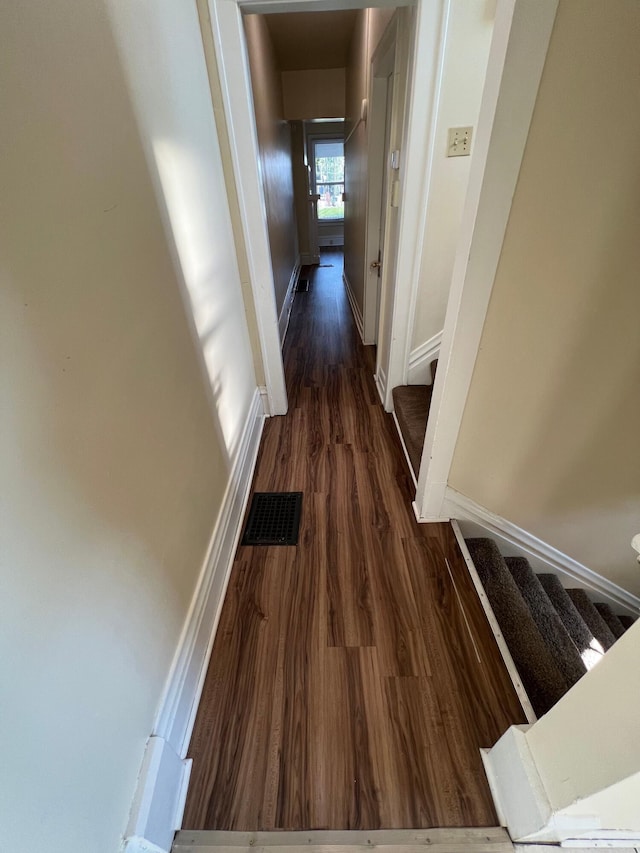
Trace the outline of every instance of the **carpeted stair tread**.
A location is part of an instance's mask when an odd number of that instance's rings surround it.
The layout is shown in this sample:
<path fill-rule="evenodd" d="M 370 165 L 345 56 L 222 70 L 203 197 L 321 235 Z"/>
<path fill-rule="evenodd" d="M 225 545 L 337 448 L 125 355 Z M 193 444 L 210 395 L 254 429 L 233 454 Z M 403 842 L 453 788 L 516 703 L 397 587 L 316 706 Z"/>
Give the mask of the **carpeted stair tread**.
<path fill-rule="evenodd" d="M 432 386 L 435 381 L 436 374 L 437 370 L 438 360 L 436 359 L 430 363 L 430 370 L 432 382 Z"/>
<path fill-rule="evenodd" d="M 626 631 L 634 624 L 635 620 L 631 617 L 625 614 L 621 614 L 617 616 Z"/>
<path fill-rule="evenodd" d="M 473 538 L 466 541 L 468 548 L 507 645 L 536 714 L 540 716 L 550 709 L 562 696 L 570 686 L 556 664 L 495 542 L 485 538 Z"/>
<path fill-rule="evenodd" d="M 594 637 L 601 645 L 604 651 L 610 649 L 615 642 L 616 638 L 601 615 L 596 608 L 591 600 L 583 589 L 574 588 L 576 589 L 568 589 L 567 593 L 571 599 L 574 605 L 592 632 Z"/>
<path fill-rule="evenodd" d="M 556 575 L 541 573 L 538 577 L 577 648 L 585 664 L 589 668 L 596 664 L 603 654 L 594 642 L 594 635 L 578 611 Z"/>
<path fill-rule="evenodd" d="M 608 604 L 599 602 L 594 605 L 616 638 L 617 639 L 621 637 L 625 632 L 625 629 L 619 618 L 612 610 Z"/>
<path fill-rule="evenodd" d="M 432 387 L 427 385 L 412 385 L 410 386 L 398 386 L 392 390 L 395 413 L 414 473 L 418 476 L 423 448 L 429 410 L 431 401 Z"/>
<path fill-rule="evenodd" d="M 537 626 L 555 662 L 570 686 L 574 684 L 586 673 L 586 668 L 579 652 L 538 578 L 526 558 L 516 557 L 506 557 L 505 562 L 526 603 Z"/>

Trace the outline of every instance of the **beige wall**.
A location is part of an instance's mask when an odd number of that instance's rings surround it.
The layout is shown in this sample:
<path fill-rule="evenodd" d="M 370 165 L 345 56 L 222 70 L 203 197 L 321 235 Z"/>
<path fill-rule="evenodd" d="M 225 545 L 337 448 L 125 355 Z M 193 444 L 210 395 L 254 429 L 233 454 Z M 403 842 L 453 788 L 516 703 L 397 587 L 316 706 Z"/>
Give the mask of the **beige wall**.
<path fill-rule="evenodd" d="M 333 68 L 331 69 L 318 69 L 282 71 L 282 82 L 284 117 L 290 120 L 303 120 L 317 118 L 342 118 L 345 114 L 345 68 Z"/>
<path fill-rule="evenodd" d="M 632 592 L 640 595 L 640 571 L 628 544 L 638 530 L 640 514 L 640 454 L 637 443 L 640 420 L 640 355 L 638 270 L 640 266 L 640 160 L 621 149 L 621 128 L 625 139 L 635 139 L 640 132 L 640 62 L 636 39 L 640 28 L 640 6 L 633 0 L 561 0 L 514 200 L 450 478 L 453 487 Z"/>
<path fill-rule="evenodd" d="M 438 105 L 434 158 L 431 169 L 427 202 L 426 223 L 412 338 L 412 349 L 420 346 L 443 329 L 459 231 L 469 174 L 471 157 L 447 157 L 447 136 L 449 127 L 477 125 L 494 22 L 495 0 L 451 0 L 441 89 Z"/>
<path fill-rule="evenodd" d="M 282 310 L 290 280 L 298 258 L 297 229 L 294 204 L 290 128 L 284 117 L 281 81 L 270 36 L 263 15 L 247 15 L 244 19 L 247 46 L 250 63 L 257 131 L 260 148 L 262 175 L 274 278 L 277 313 Z"/>
<path fill-rule="evenodd" d="M 640 740 L 637 727 L 638 709 L 640 702 L 640 624 L 635 624 L 615 645 L 598 665 L 587 673 L 571 691 L 527 732 L 526 738 L 553 810 L 562 815 L 600 815 L 603 828 L 640 831 Z"/>
<path fill-rule="evenodd" d="M 344 260 L 345 272 L 355 299 L 362 312 L 364 304 L 364 288 L 367 176 L 367 129 L 365 123 L 356 124 L 360 117 L 362 100 L 369 97 L 370 62 L 382 34 L 393 14 L 393 9 L 371 8 L 359 12 L 354 28 L 350 51 L 349 62 L 346 72 L 346 108 L 345 135 L 348 139 L 345 148 L 345 221 L 344 228 L 345 250 Z"/>
<path fill-rule="evenodd" d="M 220 159 L 194 7 L 167 2 L 141 3 L 80 4 L 54 0 L 35 6 L 10 1 L 0 8 L 4 46 L 0 59 L 3 125 L 0 177 L 2 187 L 0 288 L 1 458 L 0 560 L 2 576 L 1 660 L 3 793 L 0 802 L 3 849 L 48 853 L 75 850 L 114 853 L 124 830 L 142 757 L 228 479 L 230 459 L 255 386 Z M 108 24 L 112 15 L 119 46 Z"/>

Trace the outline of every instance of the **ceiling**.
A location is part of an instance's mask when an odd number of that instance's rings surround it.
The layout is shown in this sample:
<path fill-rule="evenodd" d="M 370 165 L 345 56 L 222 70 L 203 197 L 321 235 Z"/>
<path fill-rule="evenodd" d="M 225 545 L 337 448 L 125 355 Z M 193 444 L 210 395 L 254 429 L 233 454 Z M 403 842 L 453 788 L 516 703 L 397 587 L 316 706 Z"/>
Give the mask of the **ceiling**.
<path fill-rule="evenodd" d="M 311 69 L 321 69 L 346 67 L 348 63 L 348 53 L 358 10 L 342 10 L 344 11 L 288 13 L 264 15 L 271 36 L 279 69 L 283 71 Z"/>

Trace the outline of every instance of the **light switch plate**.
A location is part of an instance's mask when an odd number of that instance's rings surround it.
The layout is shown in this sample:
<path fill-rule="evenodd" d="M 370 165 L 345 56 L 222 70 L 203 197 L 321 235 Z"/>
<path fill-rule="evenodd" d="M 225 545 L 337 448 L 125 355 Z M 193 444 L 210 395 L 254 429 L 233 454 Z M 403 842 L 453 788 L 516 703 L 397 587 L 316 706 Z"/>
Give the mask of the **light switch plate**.
<path fill-rule="evenodd" d="M 448 144 L 447 157 L 466 156 L 470 155 L 473 126 L 461 127 L 449 128 L 448 135 Z"/>

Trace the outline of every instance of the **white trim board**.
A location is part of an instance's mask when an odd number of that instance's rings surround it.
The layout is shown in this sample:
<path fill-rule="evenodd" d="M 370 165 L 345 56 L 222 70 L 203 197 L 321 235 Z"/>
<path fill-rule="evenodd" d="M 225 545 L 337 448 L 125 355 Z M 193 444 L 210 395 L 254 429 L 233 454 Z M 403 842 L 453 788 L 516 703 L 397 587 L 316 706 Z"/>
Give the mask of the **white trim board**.
<path fill-rule="evenodd" d="M 126 833 L 122 846 L 124 853 L 136 853 L 141 850 L 150 853 L 162 853 L 171 849 L 175 833 L 182 821 L 192 763 L 192 759 L 182 759 L 163 738 L 151 737 L 147 743 Z"/>
<path fill-rule="evenodd" d="M 390 388 L 406 384 L 408 360 L 415 310 L 414 290 L 418 287 L 419 273 L 425 237 L 426 213 L 434 157 L 438 156 L 436 133 L 438 108 L 442 84 L 446 39 L 450 10 L 450 0 L 422 0 L 418 4 L 414 43 L 408 74 L 409 95 L 401 148 L 400 169 L 398 175 L 401 187 L 395 265 L 393 272 L 394 292 L 391 312 L 385 323 L 391 323 L 388 363 L 384 366 L 389 380 L 384 409 L 391 410 Z M 388 248 L 385 238 L 385 253 L 388 257 Z"/>
<path fill-rule="evenodd" d="M 382 405 L 384 408 L 386 394 L 387 380 L 383 366 L 379 363 L 377 369 L 374 379 Z"/>
<path fill-rule="evenodd" d="M 218 518 L 211 537 L 207 554 L 185 623 L 157 717 L 153 733 L 167 740 L 180 756 L 186 754 L 215 633 L 241 530 L 241 526 L 248 499 L 264 422 L 261 392 L 256 387 Z"/>
<path fill-rule="evenodd" d="M 342 248 L 344 245 L 344 235 L 333 235 L 319 236 L 318 243 L 320 248 Z"/>
<path fill-rule="evenodd" d="M 565 587 L 576 586 L 588 591 L 595 600 L 608 603 L 617 611 L 635 617 L 640 616 L 640 599 L 552 546 L 451 488 L 447 487 L 445 495 L 444 515 L 459 521 L 460 528 L 465 537 L 476 536 L 486 536 L 495 539 L 502 554 L 506 556 L 522 556 L 529 560 L 535 572 L 552 572 L 558 576 Z"/>
<path fill-rule="evenodd" d="M 248 58 L 240 7 L 236 0 L 203 0 L 208 4 L 209 16 L 208 22 L 201 16 L 201 26 L 210 25 L 212 38 L 222 97 L 246 251 L 267 390 L 269 395 L 269 409 L 274 414 L 285 414 L 287 410 L 287 398 L 274 287 L 274 279 L 269 243 L 264 190 L 259 171 L 260 160 Z M 207 51 L 209 32 L 203 41 Z"/>
<path fill-rule="evenodd" d="M 483 609 L 506 668 L 526 717 L 529 723 L 534 723 L 537 718 L 513 660 L 479 576 L 468 549 L 458 522 L 454 519 L 451 524 L 467 568 Z"/>
<path fill-rule="evenodd" d="M 247 505 L 264 423 L 263 397 L 266 389 L 256 388 L 252 400 L 222 503 L 165 687 L 152 736 L 149 740 L 132 807 L 130 821 L 123 845 L 127 853 L 139 850 L 170 851 L 174 830 L 180 827 L 191 761 L 185 760 L 199 702 Z"/>
<path fill-rule="evenodd" d="M 438 372 L 434 387 L 416 499 L 421 520 L 429 520 L 442 516 L 446 488 L 478 351 L 511 206 L 555 18 L 558 0 L 498 0 L 492 41 L 477 128 L 444 325 Z"/>
<path fill-rule="evenodd" d="M 279 334 L 281 346 L 283 346 L 288 328 L 290 316 L 295 296 L 295 289 L 301 269 L 301 261 L 299 255 L 291 272 L 287 290 L 279 317 Z"/>
<path fill-rule="evenodd" d="M 438 357 L 442 340 L 442 331 L 440 331 L 418 347 L 411 351 L 408 363 L 407 384 L 411 385 L 422 384 L 431 384 L 430 363 Z"/>
<path fill-rule="evenodd" d="M 346 273 L 344 270 L 342 275 L 348 299 L 356 326 L 362 342 L 364 343 L 364 332 L 362 312 L 359 307 Z"/>
<path fill-rule="evenodd" d="M 417 478 L 412 466 L 408 452 L 400 427 L 395 411 L 394 409 L 391 413 L 394 421 L 399 438 L 408 467 L 415 487 L 417 487 Z"/>

